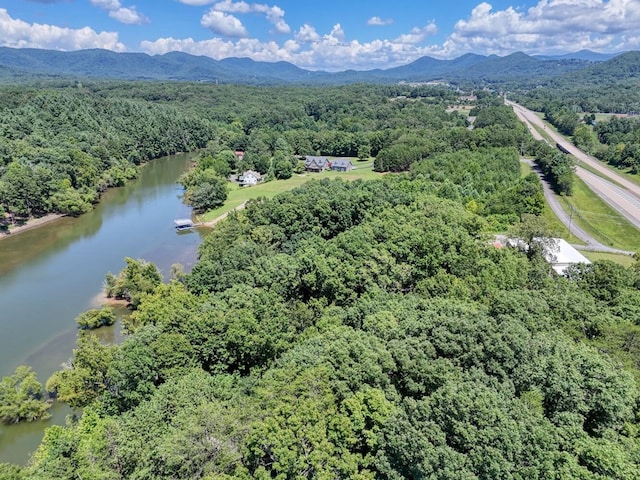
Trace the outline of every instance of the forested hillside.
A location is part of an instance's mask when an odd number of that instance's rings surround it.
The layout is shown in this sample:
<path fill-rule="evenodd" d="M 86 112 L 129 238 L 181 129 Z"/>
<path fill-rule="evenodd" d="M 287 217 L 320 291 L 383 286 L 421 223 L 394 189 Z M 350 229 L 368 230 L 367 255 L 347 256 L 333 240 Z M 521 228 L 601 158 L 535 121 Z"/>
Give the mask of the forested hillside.
<path fill-rule="evenodd" d="M 492 246 L 486 221 L 455 202 L 432 196 L 429 181 L 392 177 L 374 182 L 316 182 L 273 200 L 259 200 L 221 224 L 205 241 L 198 266 L 180 282 L 174 281 L 145 297 L 126 324 L 132 333 L 120 347 L 102 346 L 81 334 L 71 370 L 65 370 L 54 381 L 59 397 L 84 408 L 82 417 L 65 427 L 51 427 L 22 478 L 329 478 L 637 478 L 639 463 L 637 365 L 637 273 L 605 262 L 572 272 L 571 279 L 555 276 L 542 258 Z"/>
<path fill-rule="evenodd" d="M 362 82 L 391 84 L 402 80 L 422 82 L 444 79 L 448 81 L 481 84 L 510 81 L 527 82 L 543 81 L 562 74 L 583 69 L 595 61 L 600 61 L 609 57 L 580 52 L 550 59 L 529 56 L 521 52 L 502 57 L 467 54 L 450 60 L 443 60 L 425 56 L 409 64 L 384 70 L 330 72 L 305 70 L 287 62 L 267 62 L 255 61 L 249 58 L 227 58 L 218 60 L 205 56 L 197 56 L 179 52 L 171 52 L 161 55 L 149 55 L 142 53 L 117 53 L 109 50 L 95 49 L 72 51 L 61 51 L 27 48 L 0 47 L 0 82 L 15 81 L 33 82 L 62 79 L 161 80 L 258 85 L 282 85 L 287 84 L 310 85 L 342 85 Z"/>
<path fill-rule="evenodd" d="M 192 85 L 97 84 L 83 87 L 96 104 L 146 106 L 152 113 L 173 110 L 196 124 L 209 126 L 207 142 L 198 161 L 213 172 L 244 166 L 267 169 L 278 156 L 314 154 L 375 158 L 376 170 L 389 173 L 374 181 L 311 180 L 302 187 L 269 199 L 257 198 L 219 223 L 200 246 L 199 260 L 191 272 L 162 283 L 155 267 L 131 258 L 122 273 L 107 279 L 109 288 L 125 290 L 135 309 L 124 322 L 129 335 L 121 345 L 104 345 L 82 328 L 70 364 L 47 380 L 46 392 L 77 410 L 66 426 L 52 426 L 27 466 L 0 465 L 0 477 L 15 479 L 139 479 L 322 478 L 547 479 L 637 479 L 640 472 L 640 309 L 640 269 L 603 261 L 570 269 L 567 278 L 556 275 L 542 255 L 539 239 L 550 232 L 542 215 L 545 200 L 536 174 L 520 175 L 519 150 L 539 156 L 562 183 L 568 170 L 546 147 L 533 141 L 499 97 L 482 92 L 474 109 L 475 125 L 470 129 L 465 115 L 445 109 L 460 100 L 452 91 L 438 87 L 356 85 L 329 89 L 223 87 Z M 507 231 L 524 241 L 527 251 L 493 245 L 496 233 Z M 243 165 L 224 163 L 237 148 L 245 152 Z M 12 156 L 2 174 L 31 163 Z M 11 388 L 0 400 L 16 400 Z M 175 129 L 163 139 L 175 142 Z"/>
<path fill-rule="evenodd" d="M 88 211 L 107 187 L 120 186 L 137 175 L 137 166 L 147 161 L 161 156 L 203 147 L 212 136 L 213 128 L 209 121 L 201 117 L 187 116 L 176 108 L 118 98 L 100 98 L 79 86 L 61 89 L 43 89 L 8 87 L 0 90 L 0 209 L 17 217 L 26 217 L 54 212 L 77 215 Z"/>
<path fill-rule="evenodd" d="M 514 85 L 512 89 L 513 93 L 513 98 L 535 111 L 543 111 L 551 104 L 561 104 L 576 112 L 584 112 L 593 113 L 602 112 L 619 113 L 640 112 L 640 92 L 637 87 L 640 77 L 640 52 L 627 52 L 604 62 L 591 65 L 583 69 L 540 82 L 533 89 L 530 84 L 525 87 Z"/>

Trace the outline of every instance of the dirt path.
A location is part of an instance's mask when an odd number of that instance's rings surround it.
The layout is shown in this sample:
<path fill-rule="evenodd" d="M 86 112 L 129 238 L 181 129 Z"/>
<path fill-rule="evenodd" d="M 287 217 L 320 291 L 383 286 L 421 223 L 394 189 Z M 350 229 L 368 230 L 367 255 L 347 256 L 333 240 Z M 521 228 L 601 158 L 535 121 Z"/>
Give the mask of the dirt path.
<path fill-rule="evenodd" d="M 214 226 L 218 223 L 226 218 L 231 213 L 237 211 L 243 210 L 246 206 L 246 201 L 244 202 L 228 212 L 225 213 L 219 216 L 208 222 L 201 222 L 201 226 L 209 227 L 213 227 Z"/>

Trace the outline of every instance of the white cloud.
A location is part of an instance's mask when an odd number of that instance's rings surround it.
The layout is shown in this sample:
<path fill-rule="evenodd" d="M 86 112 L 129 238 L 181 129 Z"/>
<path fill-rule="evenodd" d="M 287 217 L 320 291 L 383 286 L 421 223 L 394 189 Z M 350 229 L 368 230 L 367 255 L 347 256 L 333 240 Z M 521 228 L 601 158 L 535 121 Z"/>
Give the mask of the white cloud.
<path fill-rule="evenodd" d="M 346 37 L 344 31 L 339 23 L 334 25 L 330 33 L 323 37 L 325 42 L 333 45 L 337 45 L 344 42 Z"/>
<path fill-rule="evenodd" d="M 640 2 L 632 0 L 540 0 L 536 5 L 526 10 L 519 10 L 511 7 L 501 10 L 494 11 L 492 5 L 486 2 L 481 3 L 473 9 L 469 18 L 457 22 L 451 35 L 441 46 L 432 47 L 432 52 L 448 57 L 471 51 L 479 53 L 504 55 L 518 50 L 530 53 L 564 53 L 585 48 L 597 50 L 602 49 L 613 49 L 624 33 L 632 34 L 640 29 Z M 634 44 L 630 41 L 628 49 Z"/>
<path fill-rule="evenodd" d="M 121 7 L 120 1 L 118 0 L 91 0 L 91 4 L 97 7 L 107 10 L 115 10 Z"/>
<path fill-rule="evenodd" d="M 232 0 L 224 0 L 218 2 L 213 6 L 213 10 L 221 12 L 242 14 L 257 13 L 264 14 L 269 22 L 273 25 L 276 32 L 282 34 L 291 33 L 291 28 L 284 20 L 285 11 L 277 6 L 269 6 L 265 4 L 251 3 L 247 3 L 243 1 L 235 2 Z"/>
<path fill-rule="evenodd" d="M 404 44 L 417 44 L 422 42 L 429 36 L 436 34 L 438 30 L 437 26 L 433 20 L 432 22 L 422 28 L 415 27 L 408 33 L 400 36 L 393 42 Z"/>
<path fill-rule="evenodd" d="M 196 41 L 191 38 L 183 39 L 175 39 L 170 37 L 159 39 L 153 42 L 145 41 L 141 43 L 142 49 L 151 54 L 162 54 L 172 51 L 180 51 L 196 55 L 205 55 L 215 59 L 221 59 L 229 57 L 249 57 L 257 61 L 293 61 L 293 54 L 298 47 L 295 41 L 286 41 L 282 47 L 275 42 L 262 42 L 256 39 L 240 39 L 236 41 L 225 40 L 217 38 L 201 41 Z"/>
<path fill-rule="evenodd" d="M 201 25 L 213 31 L 214 33 L 231 37 L 248 37 L 248 32 L 239 19 L 231 15 L 218 11 L 212 9 L 203 16 L 201 20 Z"/>
<path fill-rule="evenodd" d="M 294 34 L 294 40 L 287 40 L 281 46 L 274 42 L 262 42 L 258 40 L 246 38 L 234 41 L 217 38 L 203 41 L 196 41 L 191 38 L 185 39 L 163 38 L 153 41 L 142 42 L 141 48 L 148 53 L 157 54 L 176 50 L 198 55 L 204 55 L 219 59 L 231 56 L 249 57 L 255 60 L 272 62 L 279 61 L 287 61 L 304 68 L 330 70 L 383 68 L 404 64 L 424 55 L 423 50 L 412 43 L 386 40 L 374 40 L 370 42 L 361 42 L 357 40 L 348 40 L 345 32 L 340 24 L 334 25 L 329 33 L 320 36 L 313 26 L 305 24 Z M 422 36 L 424 31 L 433 31 L 431 24 L 413 34 Z"/>
<path fill-rule="evenodd" d="M 101 48 L 116 51 L 126 51 L 125 46 L 119 41 L 117 32 L 97 32 L 88 27 L 77 29 L 64 28 L 56 26 L 36 23 L 28 23 L 24 21 L 12 18 L 5 9 L 0 8 L 0 45 L 17 48 L 39 48 L 63 50 L 73 50 L 93 48 Z"/>
<path fill-rule="evenodd" d="M 393 19 L 382 19 L 381 17 L 377 16 L 372 16 L 367 22 L 368 25 L 373 26 L 382 26 L 389 25 L 393 23 Z"/>
<path fill-rule="evenodd" d="M 530 54 L 541 53 L 564 53 L 585 48 L 601 51 L 617 51 L 640 48 L 640 0 L 536 0 L 532 8 L 510 7 L 495 10 L 488 0 L 475 0 L 476 7 L 456 23 L 451 33 L 439 44 L 428 44 L 429 38 L 438 31 L 435 22 L 413 28 L 392 39 L 381 38 L 369 41 L 350 39 L 340 24 L 336 24 L 327 32 L 319 32 L 309 23 L 301 24 L 294 33 L 285 20 L 285 11 L 276 5 L 229 0 L 176 0 L 185 5 L 203 7 L 202 25 L 222 37 L 204 40 L 164 38 L 142 42 L 141 48 L 151 53 L 163 53 L 172 49 L 219 58 L 230 56 L 244 56 L 263 61 L 288 61 L 305 68 L 331 70 L 385 68 L 407 63 L 425 55 L 448 59 L 469 52 L 504 55 L 520 50 Z M 84 48 L 104 48 L 120 51 L 126 50 L 115 32 L 96 32 L 90 28 L 72 29 L 49 25 L 32 24 L 11 18 L 5 9 L 0 9 L 0 45 L 22 46 L 70 50 Z M 122 23 L 137 24 L 148 21 L 134 6 L 126 6 L 131 0 L 90 0 L 91 4 L 107 12 L 109 16 Z M 263 15 L 275 32 L 288 35 L 278 42 L 248 38 L 242 15 Z M 367 24 L 371 26 L 388 25 L 392 20 L 376 16 L 368 19 Z M 29 0 L 41 4 L 63 2 L 73 0 Z M 268 2 L 277 0 L 255 0 Z"/>
<path fill-rule="evenodd" d="M 126 8 L 122 7 L 115 10 L 109 11 L 109 16 L 114 19 L 122 23 L 127 24 L 139 24 L 148 23 L 149 20 L 143 15 L 142 15 L 137 12 L 135 7 Z"/>
<path fill-rule="evenodd" d="M 110 17 L 122 23 L 129 24 L 134 24 L 138 25 L 142 24 L 149 23 L 149 19 L 137 11 L 135 6 L 129 7 L 122 7 L 120 0 L 91 0 L 91 4 L 109 12 Z"/>
<path fill-rule="evenodd" d="M 217 0 L 178 0 L 180 3 L 191 6 L 202 6 L 210 4 L 215 2 Z"/>
<path fill-rule="evenodd" d="M 310 43 L 315 42 L 320 40 L 320 35 L 316 31 L 314 27 L 307 24 L 304 24 L 298 31 L 295 35 L 295 39 L 303 43 Z"/>

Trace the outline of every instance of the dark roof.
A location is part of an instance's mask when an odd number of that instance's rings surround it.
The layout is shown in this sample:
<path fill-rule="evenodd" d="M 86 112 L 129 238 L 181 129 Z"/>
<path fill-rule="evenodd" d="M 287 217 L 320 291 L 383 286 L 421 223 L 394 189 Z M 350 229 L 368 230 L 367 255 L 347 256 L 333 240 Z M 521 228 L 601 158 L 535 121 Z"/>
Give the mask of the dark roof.
<path fill-rule="evenodd" d="M 348 159 L 340 158 L 332 161 L 332 167 L 342 167 L 346 168 L 350 166 L 352 166 L 352 162 Z"/>
<path fill-rule="evenodd" d="M 319 156 L 306 156 L 305 159 L 305 167 L 308 168 L 322 168 L 327 166 L 328 165 L 328 161 L 327 157 Z"/>

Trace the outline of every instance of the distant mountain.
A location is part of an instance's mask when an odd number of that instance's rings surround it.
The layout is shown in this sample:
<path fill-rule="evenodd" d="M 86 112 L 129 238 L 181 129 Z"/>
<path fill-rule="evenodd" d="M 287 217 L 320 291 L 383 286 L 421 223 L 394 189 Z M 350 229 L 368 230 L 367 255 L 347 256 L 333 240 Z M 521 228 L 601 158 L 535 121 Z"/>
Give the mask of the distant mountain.
<path fill-rule="evenodd" d="M 98 49 L 64 52 L 48 50 L 0 47 L 0 80 L 5 82 L 28 81 L 36 79 L 87 78 L 133 80 L 191 81 L 208 82 L 258 84 L 344 84 L 360 82 L 376 83 L 419 82 L 441 80 L 457 83 L 489 84 L 494 83 L 521 82 L 534 84 L 571 73 L 584 71 L 586 75 L 607 74 L 610 67 L 622 75 L 631 74 L 639 65 L 635 56 L 639 52 L 631 52 L 601 61 L 606 56 L 585 50 L 576 53 L 553 57 L 533 57 L 520 52 L 503 57 L 469 54 L 450 60 L 441 60 L 426 56 L 405 65 L 384 70 L 330 72 L 305 70 L 286 62 L 260 62 L 245 58 L 229 58 L 220 60 L 173 51 L 162 55 L 149 55 L 141 53 L 119 53 Z M 619 59 L 617 64 L 608 63 Z"/>
<path fill-rule="evenodd" d="M 568 82 L 596 85 L 606 83 L 622 82 L 640 79 L 640 51 L 632 51 L 620 54 L 606 61 L 590 65 L 583 69 L 571 75 L 564 75 L 558 78 Z"/>
<path fill-rule="evenodd" d="M 545 60 L 569 60 L 574 59 L 579 60 L 583 60 L 591 62 L 601 62 L 606 61 L 620 54 L 618 53 L 611 53 L 607 54 L 595 52 L 585 49 L 579 51 L 571 53 L 560 55 L 534 55 L 533 57 L 538 59 Z"/>
<path fill-rule="evenodd" d="M 20 49 L 0 47 L 0 66 L 17 69 L 29 74 L 42 74 L 75 77 L 134 80 L 168 80 L 258 83 L 281 83 L 288 80 L 288 76 L 294 75 L 298 79 L 307 72 L 286 62 L 270 63 L 237 58 L 218 61 L 208 57 L 191 55 L 179 52 L 151 56 L 143 53 L 118 53 L 107 50 L 95 49 L 66 52 L 36 49 Z"/>

